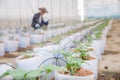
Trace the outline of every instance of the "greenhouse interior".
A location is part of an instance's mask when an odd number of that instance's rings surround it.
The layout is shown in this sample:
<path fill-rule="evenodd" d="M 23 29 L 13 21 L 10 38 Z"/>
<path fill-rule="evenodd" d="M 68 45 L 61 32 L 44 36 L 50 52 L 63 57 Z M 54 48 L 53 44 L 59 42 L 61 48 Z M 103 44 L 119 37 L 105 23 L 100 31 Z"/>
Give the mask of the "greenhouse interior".
<path fill-rule="evenodd" d="M 0 80 L 120 80 L 120 0 L 0 0 Z"/>

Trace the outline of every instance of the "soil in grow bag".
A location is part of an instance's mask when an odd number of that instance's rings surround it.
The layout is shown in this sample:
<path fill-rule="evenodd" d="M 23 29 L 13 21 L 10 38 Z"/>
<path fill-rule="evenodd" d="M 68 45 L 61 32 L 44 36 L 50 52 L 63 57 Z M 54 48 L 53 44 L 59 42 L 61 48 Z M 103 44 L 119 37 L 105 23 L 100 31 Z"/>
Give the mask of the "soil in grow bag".
<path fill-rule="evenodd" d="M 92 71 L 82 68 L 80 68 L 76 70 L 74 75 L 72 76 L 85 76 L 92 75 L 94 73 Z M 60 74 L 70 75 L 70 73 L 69 72 L 59 71 Z"/>
<path fill-rule="evenodd" d="M 22 57 L 18 60 L 26 59 L 34 57 L 32 54 L 32 56 L 30 55 L 26 55 Z"/>

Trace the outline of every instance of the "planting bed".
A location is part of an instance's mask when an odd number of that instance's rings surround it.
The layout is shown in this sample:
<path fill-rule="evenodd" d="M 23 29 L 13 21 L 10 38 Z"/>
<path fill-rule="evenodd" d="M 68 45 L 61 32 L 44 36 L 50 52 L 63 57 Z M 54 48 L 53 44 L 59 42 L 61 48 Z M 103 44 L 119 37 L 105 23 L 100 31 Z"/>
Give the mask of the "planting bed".
<path fill-rule="evenodd" d="M 11 78 L 18 79 L 30 79 L 34 80 L 39 79 L 43 80 L 45 79 L 49 80 L 52 78 L 48 75 L 52 75 L 55 79 L 56 80 L 66 80 L 64 79 L 71 80 L 97 80 L 98 76 L 98 64 L 101 59 L 101 55 L 103 54 L 105 48 L 106 42 L 106 37 L 108 33 L 111 28 L 111 20 L 109 19 L 98 19 L 100 20 L 87 21 L 84 23 L 74 25 L 70 26 L 66 26 L 61 23 L 56 25 L 63 27 L 59 27 L 57 28 L 54 24 L 54 27 L 50 26 L 49 29 L 51 29 L 52 34 L 49 30 L 43 31 L 39 30 L 34 32 L 29 33 L 29 36 L 27 41 L 28 43 L 23 46 L 21 47 L 23 48 L 18 48 L 17 52 L 10 52 L 9 50 L 9 54 L 6 54 L 2 57 L 0 57 L 0 62 L 5 63 L 12 63 L 13 69 L 14 70 L 7 71 L 4 76 L 0 76 L 3 78 L 7 76 L 5 75 L 10 75 Z M 19 37 L 15 37 L 16 40 Z M 54 72 L 55 70 L 55 74 L 54 76 Z M 16 68 L 16 69 L 13 68 L 17 67 Z M 31 43 L 32 45 L 29 44 Z"/>

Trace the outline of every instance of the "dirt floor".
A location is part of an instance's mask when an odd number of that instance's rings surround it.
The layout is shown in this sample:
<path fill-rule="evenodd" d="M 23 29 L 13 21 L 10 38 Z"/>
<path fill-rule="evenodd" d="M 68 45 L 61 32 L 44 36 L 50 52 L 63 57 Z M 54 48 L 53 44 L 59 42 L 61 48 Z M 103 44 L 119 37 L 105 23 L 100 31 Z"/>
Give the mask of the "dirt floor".
<path fill-rule="evenodd" d="M 107 37 L 107 43 L 105 51 L 103 55 L 102 56 L 99 66 L 99 80 L 120 80 L 120 20 L 113 20 L 112 23 L 112 28 Z"/>

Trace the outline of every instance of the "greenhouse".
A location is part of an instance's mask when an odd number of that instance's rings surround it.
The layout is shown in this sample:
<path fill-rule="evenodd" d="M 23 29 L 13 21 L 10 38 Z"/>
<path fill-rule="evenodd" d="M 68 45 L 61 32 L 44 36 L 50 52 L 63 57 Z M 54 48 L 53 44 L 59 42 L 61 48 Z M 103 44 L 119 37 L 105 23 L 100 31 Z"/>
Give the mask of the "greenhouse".
<path fill-rule="evenodd" d="M 62 0 L 0 0 L 0 80 L 120 80 L 120 40 L 120 0 Z"/>

